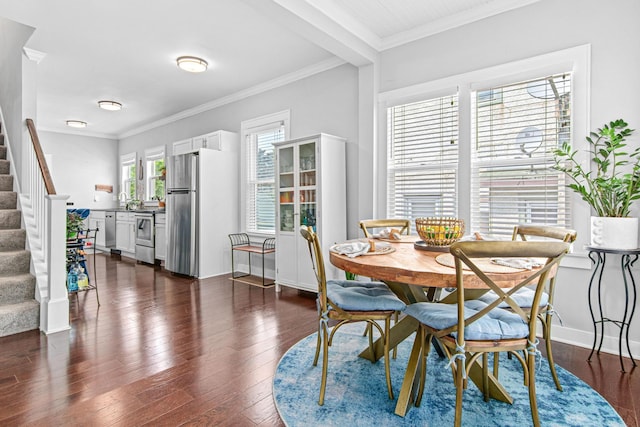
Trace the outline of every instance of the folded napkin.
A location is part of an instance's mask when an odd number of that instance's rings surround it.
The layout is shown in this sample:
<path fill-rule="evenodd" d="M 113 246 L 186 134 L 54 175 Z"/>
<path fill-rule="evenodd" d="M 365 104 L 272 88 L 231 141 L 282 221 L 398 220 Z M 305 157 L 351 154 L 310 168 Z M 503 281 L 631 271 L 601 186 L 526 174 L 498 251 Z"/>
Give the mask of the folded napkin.
<path fill-rule="evenodd" d="M 395 240 L 401 240 L 401 237 L 397 229 L 387 228 L 383 230 L 382 230 L 378 233 L 376 237 L 384 239 Z"/>
<path fill-rule="evenodd" d="M 536 267 L 543 267 L 543 264 L 537 260 L 532 258 L 492 258 L 491 261 L 495 264 L 514 268 L 531 270 Z"/>
<path fill-rule="evenodd" d="M 370 244 L 367 242 L 355 241 L 357 242 L 349 242 L 336 245 L 332 247 L 332 251 L 342 255 L 346 255 L 351 258 L 359 256 L 364 254 L 368 252 L 370 248 Z"/>

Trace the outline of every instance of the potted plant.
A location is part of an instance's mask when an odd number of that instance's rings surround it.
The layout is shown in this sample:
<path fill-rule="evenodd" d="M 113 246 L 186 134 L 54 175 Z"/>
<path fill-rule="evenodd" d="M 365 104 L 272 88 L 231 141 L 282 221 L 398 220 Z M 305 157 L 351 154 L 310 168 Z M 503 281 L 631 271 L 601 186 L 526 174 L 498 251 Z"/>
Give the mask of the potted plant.
<path fill-rule="evenodd" d="M 591 207 L 596 214 L 591 220 L 591 245 L 617 249 L 634 249 L 638 247 L 638 218 L 629 218 L 632 202 L 640 198 L 640 146 L 631 152 L 627 148 L 626 139 L 633 131 L 624 120 L 619 119 L 606 124 L 585 138 L 589 145 L 587 151 L 593 168 L 584 168 L 577 159 L 578 151 L 573 149 L 567 141 L 554 151 L 555 169 L 563 172 L 573 181 L 567 186 L 582 197 Z"/>

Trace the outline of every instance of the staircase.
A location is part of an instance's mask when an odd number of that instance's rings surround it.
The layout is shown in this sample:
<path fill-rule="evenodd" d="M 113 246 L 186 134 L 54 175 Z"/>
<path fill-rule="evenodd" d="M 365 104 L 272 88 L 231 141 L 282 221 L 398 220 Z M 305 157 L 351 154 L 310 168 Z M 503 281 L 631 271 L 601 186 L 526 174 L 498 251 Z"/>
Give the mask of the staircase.
<path fill-rule="evenodd" d="M 6 159 L 7 149 L 4 143 L 4 136 L 0 125 L 0 336 L 10 335 L 39 328 L 40 307 L 35 298 L 36 278 L 30 273 L 31 253 L 25 249 L 26 231 L 21 228 L 21 213 L 17 208 L 17 193 L 13 191 L 13 177 L 10 173 L 10 162 Z"/>

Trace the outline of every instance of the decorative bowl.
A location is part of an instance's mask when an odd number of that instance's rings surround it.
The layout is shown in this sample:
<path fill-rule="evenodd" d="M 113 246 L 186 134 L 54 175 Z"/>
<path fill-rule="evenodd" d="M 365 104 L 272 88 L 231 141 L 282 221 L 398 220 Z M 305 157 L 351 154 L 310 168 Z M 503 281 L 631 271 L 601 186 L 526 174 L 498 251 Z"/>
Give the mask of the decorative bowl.
<path fill-rule="evenodd" d="M 418 218 L 415 220 L 417 233 L 427 246 L 447 246 L 459 240 L 464 234 L 465 228 L 463 220 L 451 217 L 428 217 L 424 218 Z"/>

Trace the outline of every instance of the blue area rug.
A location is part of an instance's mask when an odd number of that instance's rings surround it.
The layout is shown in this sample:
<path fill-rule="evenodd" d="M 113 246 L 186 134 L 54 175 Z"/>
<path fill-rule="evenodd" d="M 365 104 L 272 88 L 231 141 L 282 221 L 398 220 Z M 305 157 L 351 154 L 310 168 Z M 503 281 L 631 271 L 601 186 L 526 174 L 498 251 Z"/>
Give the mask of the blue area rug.
<path fill-rule="evenodd" d="M 312 366 L 316 343 L 316 334 L 310 335 L 293 346 L 280 360 L 273 380 L 273 394 L 278 412 L 287 426 L 444 426 L 453 424 L 455 395 L 451 372 L 446 360 L 439 358 L 433 349 L 428 360 L 427 384 L 421 407 L 411 407 L 404 419 L 394 414 L 396 400 L 388 400 L 383 359 L 374 364 L 357 356 L 367 345 L 367 338 L 362 336 L 364 324 L 351 324 L 341 328 L 334 337 L 334 342 L 329 351 L 328 377 L 324 406 L 318 405 L 321 370 L 320 361 L 317 367 Z M 545 358 L 535 372 L 539 414 L 543 426 L 625 426 L 624 422 L 603 397 L 574 375 L 559 367 L 558 372 L 564 392 L 556 389 Z M 513 406 L 493 399 L 487 403 L 471 380 L 463 398 L 463 426 L 526 426 L 532 424 L 527 389 L 523 384 L 522 368 L 515 358 L 508 360 L 505 355 L 500 361 L 500 381 L 515 400 Z M 391 361 L 392 385 L 397 399 L 413 340 L 412 336 L 400 344 L 397 359 Z"/>

